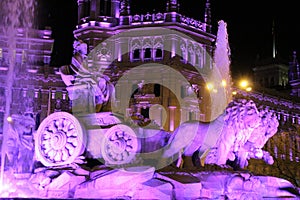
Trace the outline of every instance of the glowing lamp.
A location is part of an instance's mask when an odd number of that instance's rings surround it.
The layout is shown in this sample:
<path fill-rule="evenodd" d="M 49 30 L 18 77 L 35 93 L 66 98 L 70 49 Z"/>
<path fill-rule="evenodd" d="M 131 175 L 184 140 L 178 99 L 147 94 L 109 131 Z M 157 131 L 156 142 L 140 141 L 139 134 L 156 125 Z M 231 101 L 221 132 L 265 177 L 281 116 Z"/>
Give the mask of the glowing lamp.
<path fill-rule="evenodd" d="M 214 87 L 212 83 L 207 83 L 206 87 L 207 87 L 208 90 L 212 90 Z"/>
<path fill-rule="evenodd" d="M 251 87 L 247 87 L 246 90 L 248 92 L 252 91 L 252 88 Z"/>
<path fill-rule="evenodd" d="M 8 118 L 7 116 L 7 120 L 10 124 L 13 120 L 11 116 L 10 115 Z"/>
<path fill-rule="evenodd" d="M 222 86 L 225 87 L 227 86 L 227 84 L 226 80 L 223 79 L 221 83 Z"/>
<path fill-rule="evenodd" d="M 247 80 L 242 80 L 240 83 L 240 87 L 243 88 L 247 88 L 247 87 L 249 84 Z"/>

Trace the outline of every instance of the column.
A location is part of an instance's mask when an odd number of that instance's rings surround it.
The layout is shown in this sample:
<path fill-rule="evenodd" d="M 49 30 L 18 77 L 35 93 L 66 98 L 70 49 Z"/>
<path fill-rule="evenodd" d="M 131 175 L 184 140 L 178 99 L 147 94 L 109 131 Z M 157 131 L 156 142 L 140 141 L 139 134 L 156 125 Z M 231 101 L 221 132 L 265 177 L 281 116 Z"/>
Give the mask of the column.
<path fill-rule="evenodd" d="M 100 9 L 100 1 L 98 0 L 90 0 L 90 17 L 93 19 L 97 19 L 95 18 L 99 15 Z"/>
<path fill-rule="evenodd" d="M 175 127 L 175 114 L 176 106 L 169 106 L 169 121 L 170 119 L 169 124 L 169 129 L 171 132 L 174 131 Z"/>
<path fill-rule="evenodd" d="M 85 17 L 85 0 L 79 0 L 77 1 L 78 5 L 78 23 L 80 23 L 81 19 Z"/>
<path fill-rule="evenodd" d="M 120 16 L 120 0 L 111 0 L 111 16 L 115 18 L 119 18 Z"/>

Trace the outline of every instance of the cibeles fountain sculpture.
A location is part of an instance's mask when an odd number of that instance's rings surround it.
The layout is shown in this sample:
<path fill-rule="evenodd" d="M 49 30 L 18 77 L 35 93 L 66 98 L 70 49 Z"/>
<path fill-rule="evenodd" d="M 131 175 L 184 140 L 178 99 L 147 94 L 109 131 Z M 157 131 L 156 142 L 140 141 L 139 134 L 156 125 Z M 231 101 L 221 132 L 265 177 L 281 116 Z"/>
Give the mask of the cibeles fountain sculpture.
<path fill-rule="evenodd" d="M 217 199 L 227 198 L 232 199 L 261 199 L 265 197 L 296 196 L 283 188 L 294 188 L 291 183 L 280 178 L 263 176 L 257 176 L 245 171 L 197 171 L 191 158 L 197 151 L 202 165 L 208 165 L 215 164 L 221 167 L 229 168 L 228 161 L 236 168 L 241 169 L 247 166 L 249 158 L 262 159 L 269 164 L 273 163 L 272 155 L 262 149 L 265 144 L 277 131 L 278 121 L 274 113 L 263 107 L 258 109 L 252 100 L 242 99 L 237 99 L 230 102 L 224 112 L 212 122 L 204 123 L 197 121 L 190 121 L 182 123 L 172 134 L 160 129 L 160 137 L 154 141 L 147 141 L 147 138 L 139 138 L 141 127 L 135 128 L 126 124 L 122 118 L 105 109 L 109 99 L 113 99 L 114 93 L 114 88 L 108 77 L 102 75 L 96 76 L 89 72 L 84 59 L 86 55 L 86 44 L 77 40 L 74 44 L 74 55 L 71 66 L 63 66 L 60 71 L 62 78 L 66 85 L 73 104 L 72 114 L 64 112 L 55 112 L 42 121 L 38 129 L 34 134 L 34 144 L 22 137 L 22 133 L 31 130 L 35 123 L 31 116 L 13 115 L 9 136 L 7 152 L 8 163 L 6 173 L 6 189 L 0 190 L 1 197 L 80 198 L 122 199 L 126 198 L 137 199 L 194 199 L 198 198 Z M 142 139 L 144 144 L 148 142 L 163 150 L 155 158 L 157 162 L 145 162 L 139 157 L 140 145 Z M 184 169 L 167 166 L 173 162 L 179 165 L 184 154 Z M 92 158 L 101 161 L 90 169 L 88 161 Z M 16 173 L 27 173 L 22 179 L 14 178 Z M 29 178 L 25 178 L 31 170 Z M 167 170 L 160 170 L 163 166 Z"/>
<path fill-rule="evenodd" d="M 234 160 L 239 167 L 245 167 L 250 158 L 262 159 L 271 164 L 272 160 L 271 156 L 262 149 L 266 141 L 276 132 L 278 123 L 273 114 L 267 110 L 258 111 L 255 104 L 249 100 L 234 100 L 228 106 L 226 112 L 211 123 L 203 124 L 199 122 L 187 122 L 179 126 L 172 135 L 165 131 L 159 130 L 159 137 L 152 140 L 138 137 L 158 130 L 152 129 L 146 130 L 140 127 L 130 126 L 124 122 L 122 117 L 118 116 L 105 108 L 114 101 L 114 87 L 107 76 L 91 72 L 86 61 L 87 45 L 81 41 L 74 41 L 74 55 L 71 66 L 62 66 L 60 70 L 62 79 L 66 85 L 72 104 L 72 112 L 55 112 L 42 121 L 37 130 L 33 134 L 34 138 L 25 135 L 33 130 L 35 123 L 31 115 L 21 114 L 12 115 L 10 121 L 4 129 L 5 138 L 2 144 L 1 166 L 0 197 L 37 198 L 79 198 L 88 199 L 92 198 L 101 199 L 202 199 L 238 199 L 287 196 L 296 197 L 285 189 L 294 188 L 291 183 L 280 178 L 263 176 L 255 176 L 248 172 L 208 171 L 203 172 L 186 170 L 159 165 L 172 157 L 179 158 L 181 153 L 185 154 L 187 158 L 197 150 L 204 164 L 216 164 L 224 167 L 228 160 Z M 7 15 L 12 24 L 5 28 L 9 38 L 10 63 L 8 75 L 5 118 L 9 115 L 12 98 L 15 57 L 12 52 L 16 51 L 16 30 L 21 26 L 18 20 L 23 19 L 23 25 L 32 24 L 31 15 L 34 1 L 7 1 Z M 226 34 L 220 34 L 226 43 L 218 42 L 218 44 L 225 44 L 215 56 L 216 64 L 222 63 L 222 75 L 228 78 L 229 66 L 227 56 Z M 156 162 L 149 162 L 140 156 L 141 142 L 155 148 L 150 150 L 162 150 L 154 157 Z M 221 21 L 222 31 L 226 30 L 225 23 Z M 91 159 L 99 161 L 90 166 Z M 161 170 L 157 166 L 166 167 L 166 170 Z M 195 163 L 185 161 L 186 165 Z"/>
<path fill-rule="evenodd" d="M 160 171 L 160 168 L 169 164 L 168 159 L 181 161 L 181 151 L 185 156 L 184 166 L 186 170 L 194 165 L 190 157 L 197 151 L 204 165 L 215 164 L 225 168 L 228 160 L 233 161 L 240 168 L 246 167 L 249 158 L 264 159 L 267 163 L 272 164 L 272 158 L 269 153 L 261 150 L 265 143 L 277 131 L 278 121 L 273 113 L 264 109 L 258 110 L 253 101 L 244 99 L 231 101 L 222 115 L 212 122 L 204 123 L 197 121 L 183 123 L 172 134 L 162 130 L 159 131 L 159 137 L 154 141 L 139 137 L 143 133 L 152 132 L 140 127 L 128 126 L 121 117 L 109 111 L 105 107 L 114 102 L 114 87 L 107 76 L 90 71 L 87 60 L 87 45 L 79 40 L 74 42 L 74 54 L 71 65 L 60 67 L 60 74 L 67 88 L 72 104 L 72 113 L 62 112 L 55 112 L 42 121 L 34 136 L 34 144 L 23 138 L 23 133 L 35 125 L 31 118 L 17 115 L 13 116 L 8 139 L 6 151 L 8 162 L 6 173 L 8 189 L 3 191 L 4 184 L 1 188 L 1 196 L 14 197 L 77 198 L 93 198 L 171 199 L 221 198 L 242 199 L 250 196 L 254 198 L 294 195 L 279 189 L 285 187 L 294 187 L 287 181 L 273 177 L 265 177 L 255 176 L 247 172 L 198 172 L 174 170 Z M 221 34 L 219 44 L 225 44 L 215 54 L 216 69 L 221 68 L 225 79 L 229 84 L 229 61 L 226 57 L 228 48 L 226 44 L 226 34 Z M 151 150 L 162 150 L 154 157 L 156 162 L 149 162 L 140 156 L 141 143 L 151 146 L 156 146 Z M 33 171 L 29 179 L 14 179 L 23 173 L 28 175 L 27 171 Z M 90 168 L 88 162 L 91 158 L 102 162 Z M 221 21 L 220 26 L 224 33 L 226 29 L 225 23 Z M 143 86 L 143 82 L 139 86 L 140 91 Z M 32 160 L 33 147 L 35 156 Z M 33 166 L 31 161 L 35 161 Z"/>

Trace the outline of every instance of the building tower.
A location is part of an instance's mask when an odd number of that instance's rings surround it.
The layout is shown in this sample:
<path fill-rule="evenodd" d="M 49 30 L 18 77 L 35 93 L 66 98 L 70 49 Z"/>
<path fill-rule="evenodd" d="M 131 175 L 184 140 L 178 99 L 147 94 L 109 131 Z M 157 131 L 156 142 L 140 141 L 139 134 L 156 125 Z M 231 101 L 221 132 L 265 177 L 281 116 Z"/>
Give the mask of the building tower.
<path fill-rule="evenodd" d="M 120 25 L 129 25 L 130 21 L 130 4 L 129 0 L 120 0 Z"/>
<path fill-rule="evenodd" d="M 289 67 L 289 84 L 290 84 L 292 88 L 291 93 L 292 96 L 295 96 L 300 97 L 300 71 L 299 64 L 297 58 L 296 51 L 294 51 L 293 54 L 293 60 L 290 62 Z"/>
<path fill-rule="evenodd" d="M 178 12 L 179 10 L 179 5 L 177 0 L 168 0 L 166 6 L 166 11 L 169 12 Z"/>
<path fill-rule="evenodd" d="M 273 42 L 272 57 L 274 59 L 276 59 L 277 52 L 276 47 L 276 33 L 275 24 L 275 20 L 273 20 L 272 29 Z"/>
<path fill-rule="evenodd" d="M 207 31 L 205 32 L 211 33 L 211 13 L 210 2 L 211 1 L 207 0 L 205 7 L 205 14 L 204 18 L 205 28 L 203 28 Z"/>
<path fill-rule="evenodd" d="M 106 22 L 110 23 L 117 24 L 117 20 L 120 16 L 120 8 L 122 8 L 126 7 L 127 12 L 128 14 L 129 9 L 128 0 L 78 0 L 78 24 L 90 21 L 93 22 L 93 21 L 100 22 Z M 122 14 L 124 14 L 124 10 L 121 10 Z"/>

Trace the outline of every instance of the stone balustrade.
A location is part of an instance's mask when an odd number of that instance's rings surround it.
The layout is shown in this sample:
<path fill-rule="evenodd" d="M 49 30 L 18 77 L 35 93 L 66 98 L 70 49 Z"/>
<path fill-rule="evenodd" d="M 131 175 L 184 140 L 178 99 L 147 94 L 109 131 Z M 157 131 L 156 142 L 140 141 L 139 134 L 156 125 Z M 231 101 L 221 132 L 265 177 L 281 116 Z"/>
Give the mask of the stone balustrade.
<path fill-rule="evenodd" d="M 172 22 L 175 23 L 179 23 L 185 26 L 187 26 L 201 31 L 205 31 L 207 24 L 204 23 L 198 20 L 188 17 L 185 16 L 175 12 L 169 13 L 163 13 L 159 12 L 157 13 L 138 14 L 127 16 L 121 16 L 124 17 L 122 18 L 127 17 L 129 20 L 127 25 L 135 25 L 156 24 L 160 24 Z M 77 26 L 78 29 L 93 26 L 106 28 L 120 25 L 115 21 L 115 18 L 104 16 L 99 16 L 95 19 L 93 19 L 89 17 L 82 18 L 81 20 L 81 24 Z"/>

